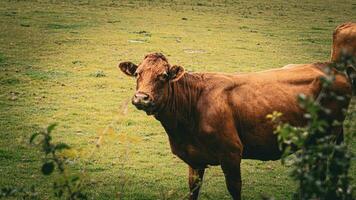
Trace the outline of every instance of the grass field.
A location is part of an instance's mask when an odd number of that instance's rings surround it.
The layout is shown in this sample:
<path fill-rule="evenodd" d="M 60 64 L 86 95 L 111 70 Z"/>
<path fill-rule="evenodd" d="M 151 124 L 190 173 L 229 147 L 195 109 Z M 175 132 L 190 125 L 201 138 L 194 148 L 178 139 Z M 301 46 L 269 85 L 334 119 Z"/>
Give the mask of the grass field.
<path fill-rule="evenodd" d="M 74 147 L 69 165 L 76 172 L 85 171 L 85 179 L 88 183 L 87 191 L 93 199 L 142 199 L 180 199 L 188 192 L 187 179 L 187 166 L 170 152 L 167 136 L 157 120 L 137 110 L 128 102 L 135 89 L 135 81 L 123 75 L 116 67 L 120 61 L 140 62 L 145 54 L 152 52 L 163 52 L 172 64 L 180 64 L 190 71 L 248 72 L 280 67 L 292 63 L 308 63 L 330 60 L 331 34 L 337 25 L 346 21 L 356 20 L 356 2 L 351 0 L 335 1 L 285 1 L 281 0 L 265 1 L 172 1 L 167 2 L 155 1 L 4 1 L 0 3 L 0 122 L 0 188 L 7 185 L 17 187 L 35 185 L 42 199 L 52 199 L 52 188 L 50 184 L 55 177 L 45 177 L 39 172 L 43 154 L 27 143 L 31 134 L 53 122 L 59 123 L 54 135 L 55 140 L 65 142 Z M 289 167 L 281 165 L 280 161 L 268 162 L 244 160 L 242 166 L 244 199 L 261 199 L 261 195 L 274 196 L 278 199 L 290 199 L 296 184 L 288 177 Z M 211 167 L 207 172 L 202 190 L 201 199 L 230 199 L 220 167 Z M 347 131 L 355 131 L 355 122 L 347 121 L 351 127 Z M 356 168 L 353 164 L 350 174 L 356 179 Z M 352 151 L 356 152 L 355 138 L 351 141 Z M 350 112 L 355 112 L 356 108 L 354 99 Z M 96 148 L 96 143 L 102 135 L 100 148 Z"/>

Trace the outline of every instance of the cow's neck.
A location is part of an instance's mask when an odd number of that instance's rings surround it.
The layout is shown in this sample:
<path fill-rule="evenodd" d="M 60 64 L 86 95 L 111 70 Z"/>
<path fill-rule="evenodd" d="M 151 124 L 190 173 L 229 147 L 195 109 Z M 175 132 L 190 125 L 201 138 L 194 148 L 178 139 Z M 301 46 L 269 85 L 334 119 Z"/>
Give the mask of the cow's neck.
<path fill-rule="evenodd" d="M 168 94 L 168 98 L 165 105 L 155 117 L 162 123 L 165 128 L 169 127 L 171 128 L 175 127 L 175 129 L 179 128 L 183 128 L 190 129 L 194 128 L 195 121 L 197 118 L 197 111 L 196 109 L 198 100 L 200 96 L 203 89 L 204 85 L 201 74 L 194 74 L 186 73 L 182 78 L 175 82 L 171 83 L 169 89 Z M 178 126 L 186 126 L 184 127 L 176 127 Z"/>

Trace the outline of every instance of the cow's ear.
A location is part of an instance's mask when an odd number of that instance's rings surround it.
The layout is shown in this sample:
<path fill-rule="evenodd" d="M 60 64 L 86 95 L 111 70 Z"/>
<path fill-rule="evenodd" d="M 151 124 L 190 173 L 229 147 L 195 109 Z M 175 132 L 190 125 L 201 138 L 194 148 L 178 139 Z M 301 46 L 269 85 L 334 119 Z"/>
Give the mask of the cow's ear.
<path fill-rule="evenodd" d="M 131 62 L 121 62 L 118 67 L 119 67 L 122 72 L 129 76 L 135 76 L 135 73 L 138 66 Z"/>
<path fill-rule="evenodd" d="M 168 71 L 170 81 L 173 82 L 177 81 L 183 76 L 185 72 L 184 68 L 180 66 L 174 65 L 169 68 L 169 73 Z"/>

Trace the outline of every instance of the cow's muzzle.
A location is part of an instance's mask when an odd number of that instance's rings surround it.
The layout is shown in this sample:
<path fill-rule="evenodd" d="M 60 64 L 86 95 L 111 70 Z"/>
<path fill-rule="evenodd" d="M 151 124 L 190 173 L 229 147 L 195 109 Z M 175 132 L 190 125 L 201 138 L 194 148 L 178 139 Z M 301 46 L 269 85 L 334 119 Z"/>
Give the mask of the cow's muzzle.
<path fill-rule="evenodd" d="M 132 104 L 136 106 L 139 110 L 142 110 L 149 111 L 153 109 L 154 105 L 152 98 L 148 94 L 141 92 L 136 92 L 132 99 Z"/>

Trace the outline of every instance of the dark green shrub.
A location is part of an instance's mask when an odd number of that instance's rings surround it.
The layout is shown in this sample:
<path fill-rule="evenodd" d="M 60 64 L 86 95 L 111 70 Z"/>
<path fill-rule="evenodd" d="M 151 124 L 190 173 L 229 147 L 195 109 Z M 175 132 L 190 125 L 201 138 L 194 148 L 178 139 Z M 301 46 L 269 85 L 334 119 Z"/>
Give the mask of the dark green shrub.
<path fill-rule="evenodd" d="M 267 117 L 276 123 L 275 133 L 278 134 L 278 139 L 280 147 L 283 152 L 282 161 L 284 163 L 286 156 L 292 153 L 297 149 L 291 175 L 293 179 L 297 181 L 298 185 L 297 190 L 293 195 L 293 199 L 304 200 L 353 200 L 353 189 L 350 183 L 351 178 L 349 172 L 351 161 L 354 157 L 349 148 L 347 142 L 336 143 L 336 135 L 329 132 L 331 128 L 340 124 L 340 122 L 333 120 L 326 120 L 320 116 L 328 116 L 330 111 L 319 103 L 325 98 L 335 101 L 342 101 L 345 97 L 339 96 L 329 90 L 335 78 L 330 66 L 326 68 L 326 76 L 321 78 L 322 91 L 317 100 L 302 94 L 298 96 L 298 100 L 301 107 L 306 111 L 305 117 L 308 121 L 307 126 L 303 127 L 296 127 L 280 121 L 280 117 L 282 113 L 275 112 Z M 332 65 L 340 70 L 346 70 L 344 68 L 354 64 L 353 60 L 348 59 L 343 62 Z M 344 133 L 347 137 L 351 138 L 354 133 Z"/>

